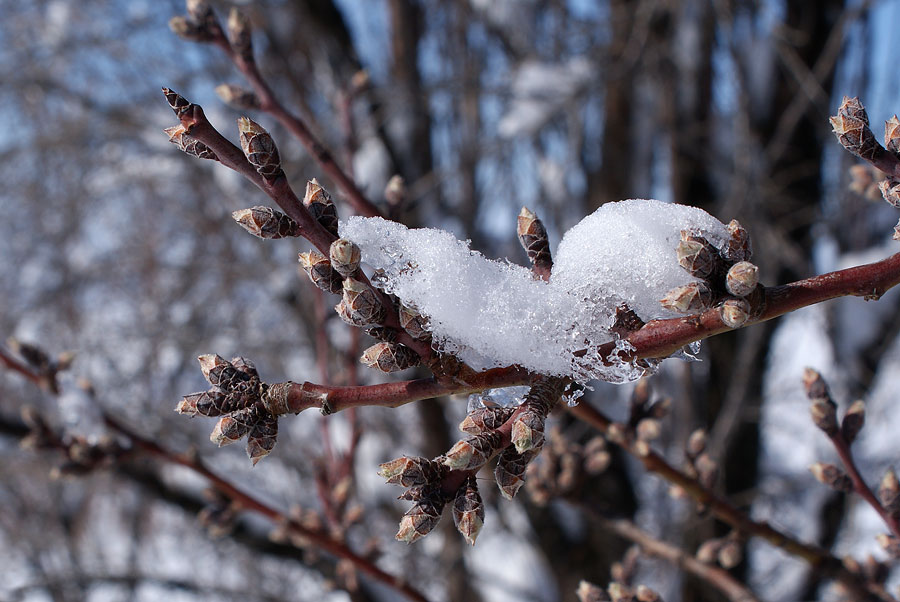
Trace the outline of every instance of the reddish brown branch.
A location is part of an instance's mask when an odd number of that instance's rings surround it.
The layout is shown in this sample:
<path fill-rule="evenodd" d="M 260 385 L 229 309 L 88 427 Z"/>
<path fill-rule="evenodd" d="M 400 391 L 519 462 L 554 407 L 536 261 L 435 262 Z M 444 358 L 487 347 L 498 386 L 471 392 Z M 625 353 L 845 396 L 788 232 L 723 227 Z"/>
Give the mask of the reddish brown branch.
<path fill-rule="evenodd" d="M 852 452 L 842 433 L 838 431 L 836 435 L 829 437 L 835 448 L 853 484 L 855 492 L 863 498 L 881 517 L 895 536 L 900 538 L 900 520 L 886 509 L 865 481 L 857 468 Z"/>
<path fill-rule="evenodd" d="M 338 186 L 346 195 L 348 200 L 360 215 L 371 217 L 382 215 L 376 206 L 368 200 L 353 180 L 339 165 L 329 150 L 317 140 L 311 131 L 301 119 L 287 110 L 277 98 L 260 73 L 255 63 L 246 61 L 240 54 L 235 52 L 228 41 L 223 35 L 218 35 L 214 41 L 226 54 L 245 77 L 253 89 L 259 100 L 261 110 L 269 113 L 287 128 L 306 148 L 323 170 Z"/>
<path fill-rule="evenodd" d="M 579 506 L 588 513 L 601 527 L 618 535 L 638 545 L 647 554 L 667 561 L 711 585 L 733 602 L 758 602 L 758 598 L 748 588 L 738 581 L 727 571 L 719 567 L 701 562 L 692 555 L 673 545 L 657 539 L 628 520 L 622 519 L 609 519 L 583 504 Z"/>
<path fill-rule="evenodd" d="M 425 597 L 401 578 L 390 574 L 377 567 L 372 561 L 355 553 L 344 543 L 334 539 L 322 532 L 308 528 L 279 511 L 240 489 L 203 465 L 199 458 L 192 454 L 177 454 L 166 449 L 155 442 L 142 436 L 101 409 L 102 419 L 107 426 L 128 438 L 135 447 L 148 454 L 174 464 L 183 466 L 206 478 L 219 491 L 227 496 L 242 509 L 259 513 L 277 524 L 286 526 L 293 533 L 312 542 L 315 546 L 336 557 L 352 563 L 357 569 L 378 581 L 401 592 L 410 599 L 420 602 L 428 602 Z M 40 384 L 40 376 L 16 360 L 2 348 L 0 348 L 0 361 L 9 368 L 18 372 L 36 384 Z"/>
<path fill-rule="evenodd" d="M 865 581 L 845 567 L 842 561 L 821 547 L 801 542 L 763 522 L 754 521 L 749 516 L 726 499 L 705 487 L 696 479 L 669 464 L 663 457 L 651 450 L 644 454 L 639 453 L 631 443 L 627 441 L 621 447 L 640 460 L 648 471 L 656 473 L 668 482 L 678 486 L 700 504 L 708 508 L 718 518 L 743 533 L 761 538 L 810 564 L 814 570 L 830 575 L 841 582 L 863 599 L 895 600 L 882 589 Z M 588 404 L 583 403 L 568 409 L 572 414 L 603 432 L 607 431 L 612 422 L 609 418 Z"/>

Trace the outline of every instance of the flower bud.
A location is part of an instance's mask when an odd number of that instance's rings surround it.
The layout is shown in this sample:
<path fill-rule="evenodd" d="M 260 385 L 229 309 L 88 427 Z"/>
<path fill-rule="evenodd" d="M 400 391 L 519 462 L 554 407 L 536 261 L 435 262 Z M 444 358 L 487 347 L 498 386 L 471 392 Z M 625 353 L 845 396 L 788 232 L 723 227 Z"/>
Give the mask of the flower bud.
<path fill-rule="evenodd" d="M 415 309 L 406 305 L 400 304 L 399 309 L 399 321 L 404 330 L 414 339 L 420 341 L 428 340 L 431 336 L 430 329 L 430 323 L 427 317 L 422 315 Z"/>
<path fill-rule="evenodd" d="M 195 156 L 202 159 L 215 160 L 219 159 L 210 148 L 201 142 L 188 135 L 186 130 L 182 125 L 179 125 L 163 129 L 169 137 L 169 141 L 174 144 L 181 150 L 187 154 Z"/>
<path fill-rule="evenodd" d="M 547 266 L 553 265 L 550 253 L 548 236 L 545 227 L 538 217 L 526 207 L 522 207 L 517 219 L 517 236 L 529 259 L 533 264 Z"/>
<path fill-rule="evenodd" d="M 329 260 L 319 253 L 315 251 L 307 251 L 309 252 L 299 254 L 299 261 L 302 267 L 310 279 L 319 289 L 336 294 L 342 294 L 343 290 L 343 282 L 341 276 L 333 269 Z"/>
<path fill-rule="evenodd" d="M 900 119 L 898 119 L 897 115 L 895 115 L 885 122 L 885 127 L 884 142 L 886 149 L 896 156 L 900 157 Z"/>
<path fill-rule="evenodd" d="M 279 153 L 272 137 L 262 126 L 246 117 L 241 117 L 238 121 L 240 136 L 240 145 L 247 159 L 260 175 L 268 179 L 274 179 L 283 175 Z"/>
<path fill-rule="evenodd" d="M 478 434 L 494 430 L 503 425 L 512 415 L 516 411 L 517 407 L 487 407 L 483 408 L 479 408 L 469 413 L 459 426 L 461 431 L 471 434 Z"/>
<path fill-rule="evenodd" d="M 726 242 L 722 250 L 723 256 L 730 262 L 736 263 L 743 261 L 748 261 L 751 257 L 752 251 L 749 233 L 736 219 L 732 219 L 726 227 L 729 234 L 729 238 Z"/>
<path fill-rule="evenodd" d="M 637 423 L 636 434 L 639 440 L 648 442 L 657 439 L 661 433 L 661 425 L 660 421 L 652 418 L 646 418 Z"/>
<path fill-rule="evenodd" d="M 220 447 L 234 443 L 250 432 L 255 422 L 255 408 L 244 408 L 219 419 L 214 428 L 210 436 L 210 440 Z"/>
<path fill-rule="evenodd" d="M 716 266 L 716 261 L 717 251 L 710 243 L 701 237 L 689 236 L 688 240 L 681 240 L 676 248 L 677 257 L 680 265 L 692 275 L 698 278 L 707 278 L 712 274 Z"/>
<path fill-rule="evenodd" d="M 750 294 L 756 287 L 759 281 L 758 270 L 757 266 L 747 261 L 741 261 L 732 266 L 729 270 L 726 276 L 726 287 L 729 293 L 738 297 L 744 297 Z"/>
<path fill-rule="evenodd" d="M 704 282 L 694 282 L 689 284 L 671 289 L 660 302 L 663 308 L 680 313 L 688 313 L 707 310 L 712 305 L 713 295 L 709 287 Z"/>
<path fill-rule="evenodd" d="M 163 87 L 162 90 L 167 101 L 170 107 L 179 119 L 191 110 L 195 106 L 179 94 L 168 88 Z"/>
<path fill-rule="evenodd" d="M 387 342 L 392 343 L 397 341 L 397 331 L 391 328 L 382 326 L 375 326 L 367 329 L 366 334 L 382 342 Z"/>
<path fill-rule="evenodd" d="M 744 299 L 733 299 L 726 299 L 719 308 L 720 318 L 725 325 L 730 328 L 738 328 L 744 325 L 749 318 L 751 308 L 749 303 Z"/>
<path fill-rule="evenodd" d="M 512 499 L 525 482 L 525 474 L 529 463 L 539 454 L 539 450 L 533 450 L 520 454 L 514 446 L 509 446 L 499 455 L 494 474 L 496 482 L 501 493 L 506 499 Z"/>
<path fill-rule="evenodd" d="M 489 432 L 470 437 L 459 441 L 444 455 L 443 464 L 452 470 L 474 470 L 484 465 L 494 454 L 501 442 L 501 434 L 497 432 Z"/>
<path fill-rule="evenodd" d="M 844 439 L 848 445 L 852 444 L 863 427 L 865 422 L 865 404 L 862 400 L 858 400 L 851 405 L 846 413 L 841 423 L 841 432 Z"/>
<path fill-rule="evenodd" d="M 893 469 L 889 468 L 881 480 L 878 491 L 878 496 L 879 500 L 886 511 L 893 516 L 897 517 L 900 513 L 900 483 Z"/>
<path fill-rule="evenodd" d="M 717 553 L 717 561 L 724 569 L 729 570 L 737 566 L 743 560 L 743 553 L 741 543 L 737 540 L 733 538 L 727 538 Z"/>
<path fill-rule="evenodd" d="M 539 448 L 543 445 L 544 439 L 544 429 L 545 415 L 529 408 L 527 408 L 518 414 L 513 425 L 511 433 L 511 440 L 516 449 L 520 454 L 530 450 Z"/>
<path fill-rule="evenodd" d="M 342 288 L 343 302 L 349 314 L 354 318 L 356 325 L 381 324 L 385 321 L 386 311 L 375 293 L 369 286 L 358 280 L 348 277 L 343 282 Z"/>
<path fill-rule="evenodd" d="M 803 382 L 806 393 L 811 402 L 810 410 L 813 421 L 827 436 L 834 437 L 838 432 L 836 413 L 836 405 L 831 398 L 826 385 L 820 374 L 811 368 L 804 370 Z"/>
<path fill-rule="evenodd" d="M 483 525 L 485 516 L 485 508 L 477 487 L 477 483 L 474 476 L 470 476 L 464 485 L 458 489 L 452 507 L 452 511 L 454 523 L 459 531 L 470 545 L 474 545 L 476 539 Z"/>
<path fill-rule="evenodd" d="M 868 117 L 864 108 L 857 97 L 849 97 L 845 96 L 836 116 L 830 117 L 830 122 L 834 132 L 842 146 L 851 153 L 867 160 L 871 160 L 881 148 L 870 129 Z"/>
<path fill-rule="evenodd" d="M 714 486 L 719 473 L 719 469 L 717 464 L 710 455 L 704 452 L 694 460 L 694 465 L 697 471 L 699 482 L 705 487 L 709 489 Z"/>
<path fill-rule="evenodd" d="M 361 255 L 360 248 L 354 243 L 345 239 L 340 238 L 332 242 L 330 249 L 330 258 L 332 267 L 340 274 L 345 277 L 351 276 L 359 267 Z"/>
<path fill-rule="evenodd" d="M 336 208 L 330 195 L 320 184 L 315 178 L 308 182 L 304 197 L 303 202 L 312 215 L 320 225 L 333 235 L 338 236 L 338 220 Z"/>
<path fill-rule="evenodd" d="M 255 465 L 272 451 L 276 443 L 278 428 L 278 423 L 277 418 L 266 412 L 257 412 L 259 418 L 248 434 L 247 453 L 253 465 Z"/>
<path fill-rule="evenodd" d="M 359 360 L 369 368 L 375 368 L 386 373 L 390 373 L 404 370 L 419 365 L 421 358 L 414 350 L 399 343 L 390 343 L 382 342 L 367 348 Z"/>
<path fill-rule="evenodd" d="M 896 208 L 900 208 L 900 179 L 892 177 L 888 177 L 880 182 L 879 182 L 878 187 L 884 200 Z"/>
<path fill-rule="evenodd" d="M 227 24 L 229 41 L 233 50 L 245 63 L 253 63 L 253 54 L 250 22 L 241 10 L 234 6 L 230 11 Z"/>
<path fill-rule="evenodd" d="M 212 42 L 214 38 L 208 29 L 198 24 L 192 20 L 184 16 L 175 16 L 170 19 L 168 23 L 170 30 L 184 40 L 195 42 Z"/>
<path fill-rule="evenodd" d="M 254 92 L 243 87 L 231 84 L 221 84 L 214 89 L 216 93 L 222 101 L 233 108 L 243 110 L 256 110 L 260 108 L 260 103 L 258 98 Z"/>
<path fill-rule="evenodd" d="M 719 550 L 721 549 L 724 544 L 724 540 L 717 538 L 708 540 L 702 543 L 695 554 L 697 560 L 705 564 L 712 564 L 716 562 Z"/>
<path fill-rule="evenodd" d="M 445 502 L 442 498 L 434 496 L 419 502 L 407 511 L 401 521 L 398 532 L 395 536 L 397 540 L 410 544 L 431 532 L 439 523 Z"/>
<path fill-rule="evenodd" d="M 837 491 L 848 492 L 853 491 L 853 484 L 849 476 L 844 473 L 841 469 L 834 465 L 829 463 L 817 462 L 809 467 L 810 471 L 819 482 L 824 484 Z"/>
<path fill-rule="evenodd" d="M 394 175 L 389 180 L 384 191 L 385 198 L 391 207 L 396 207 L 401 205 L 406 201 L 407 192 L 405 182 L 402 176 L 398 175 Z"/>
<path fill-rule="evenodd" d="M 264 239 L 278 239 L 288 237 L 296 237 L 300 235 L 300 229 L 298 224 L 286 214 L 266 206 L 258 206 L 232 212 L 233 219 L 247 231 L 255 236 Z"/>
<path fill-rule="evenodd" d="M 412 487 L 435 483 L 440 480 L 445 471 L 439 463 L 422 457 L 409 457 L 403 456 L 380 465 L 378 474 L 386 479 L 386 483 L 400 485 L 404 487 Z"/>

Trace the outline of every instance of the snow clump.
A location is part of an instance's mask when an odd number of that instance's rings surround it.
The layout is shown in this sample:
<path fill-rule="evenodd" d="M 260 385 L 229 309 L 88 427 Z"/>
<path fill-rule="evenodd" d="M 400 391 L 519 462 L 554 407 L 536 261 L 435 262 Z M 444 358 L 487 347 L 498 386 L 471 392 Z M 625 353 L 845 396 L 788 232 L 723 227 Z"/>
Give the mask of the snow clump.
<path fill-rule="evenodd" d="M 669 289 L 696 280 L 678 265 L 675 249 L 683 229 L 699 232 L 719 249 L 729 237 L 725 225 L 700 209 L 653 200 L 630 200 L 605 204 L 566 233 L 557 250 L 550 283 L 538 280 L 527 267 L 488 259 L 448 232 L 436 229 L 413 229 L 379 218 L 352 217 L 340 225 L 340 235 L 361 247 L 363 261 L 383 272 L 374 278 L 374 283 L 430 318 L 435 349 L 456 354 L 476 370 L 516 364 L 539 373 L 572 377 L 581 382 L 597 379 L 620 383 L 640 378 L 647 370 L 632 364 L 602 365 L 596 349 L 618 338 L 611 331 L 617 305 L 627 303 L 644 321 L 675 316 L 658 303 Z M 619 347 L 628 346 L 624 340 L 616 342 Z"/>

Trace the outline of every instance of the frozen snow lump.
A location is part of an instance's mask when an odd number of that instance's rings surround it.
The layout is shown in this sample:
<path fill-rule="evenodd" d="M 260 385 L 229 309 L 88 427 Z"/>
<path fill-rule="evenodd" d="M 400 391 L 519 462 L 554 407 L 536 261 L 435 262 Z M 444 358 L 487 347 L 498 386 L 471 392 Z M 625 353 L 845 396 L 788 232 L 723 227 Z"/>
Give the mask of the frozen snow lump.
<path fill-rule="evenodd" d="M 700 209 L 652 200 L 630 200 L 605 204 L 566 233 L 555 254 L 551 283 L 536 280 L 526 267 L 489 260 L 446 231 L 434 229 L 413 229 L 378 218 L 352 217 L 340 225 L 340 234 L 361 247 L 363 261 L 385 272 L 378 284 L 430 318 L 436 348 L 456 353 L 475 369 L 517 364 L 539 373 L 568 376 L 584 382 L 595 378 L 619 383 L 639 378 L 645 371 L 632 365 L 604 366 L 592 358 L 591 350 L 616 338 L 610 331 L 617 305 L 625 302 L 644 320 L 674 315 L 663 310 L 658 302 L 669 289 L 695 280 L 677 262 L 675 250 L 683 228 L 698 231 L 719 248 L 727 238 L 726 226 Z M 587 350 L 583 360 L 574 360 L 573 352 Z"/>

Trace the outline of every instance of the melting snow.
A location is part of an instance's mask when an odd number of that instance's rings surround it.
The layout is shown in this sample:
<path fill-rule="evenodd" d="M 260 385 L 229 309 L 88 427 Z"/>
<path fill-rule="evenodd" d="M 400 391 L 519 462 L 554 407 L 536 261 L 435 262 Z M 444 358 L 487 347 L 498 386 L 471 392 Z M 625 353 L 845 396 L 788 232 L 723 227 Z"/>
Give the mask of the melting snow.
<path fill-rule="evenodd" d="M 726 226 L 700 209 L 652 200 L 632 200 L 605 204 L 566 233 L 556 253 L 551 282 L 538 281 L 527 267 L 487 259 L 445 230 L 413 229 L 379 218 L 353 217 L 341 224 L 340 234 L 361 247 L 363 260 L 383 272 L 374 282 L 430 318 L 436 349 L 453 352 L 476 369 L 518 364 L 539 373 L 570 376 L 583 382 L 594 378 L 619 383 L 639 378 L 645 371 L 630 364 L 605 366 L 597 360 L 596 347 L 617 339 L 610 331 L 617 306 L 625 302 L 645 320 L 675 315 L 661 309 L 659 301 L 669 289 L 695 280 L 678 265 L 675 251 L 682 229 L 698 230 L 719 248 L 727 238 Z M 573 356 L 577 351 L 586 351 L 580 359 Z"/>

